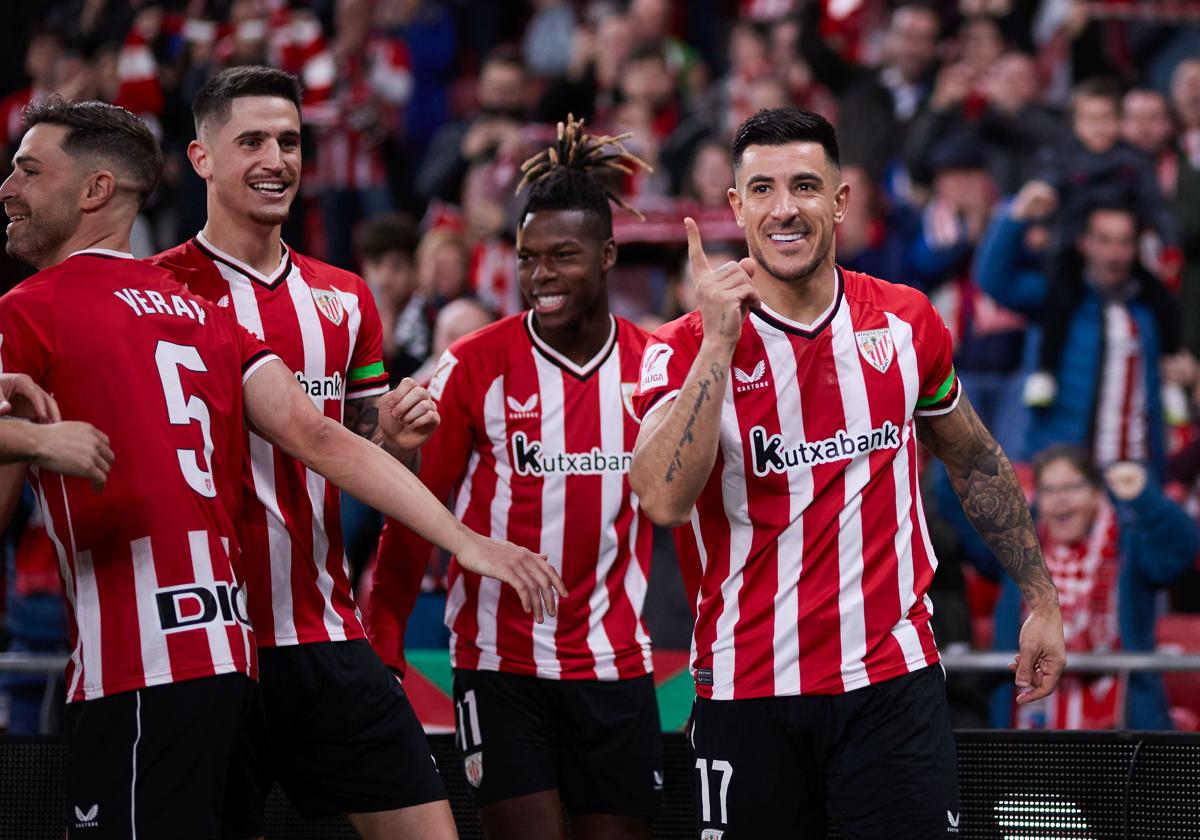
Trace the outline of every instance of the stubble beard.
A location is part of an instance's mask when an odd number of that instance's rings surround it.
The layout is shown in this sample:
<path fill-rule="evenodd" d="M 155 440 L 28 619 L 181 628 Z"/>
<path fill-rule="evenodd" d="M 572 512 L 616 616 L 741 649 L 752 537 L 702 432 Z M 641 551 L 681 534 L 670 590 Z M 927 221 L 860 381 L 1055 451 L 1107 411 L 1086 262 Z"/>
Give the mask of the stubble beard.
<path fill-rule="evenodd" d="M 790 273 L 774 268 L 766 258 L 762 248 L 756 243 L 750 245 L 749 249 L 754 260 L 761 266 L 773 277 L 786 284 L 795 284 L 808 280 L 824 262 L 831 250 L 833 241 L 831 234 L 818 243 L 819 250 L 799 269 Z"/>
<path fill-rule="evenodd" d="M 51 258 L 71 236 L 71 226 L 65 221 L 49 220 L 31 215 L 23 224 L 23 228 L 16 237 L 9 237 L 6 246 L 6 254 L 39 270 L 47 267 Z"/>

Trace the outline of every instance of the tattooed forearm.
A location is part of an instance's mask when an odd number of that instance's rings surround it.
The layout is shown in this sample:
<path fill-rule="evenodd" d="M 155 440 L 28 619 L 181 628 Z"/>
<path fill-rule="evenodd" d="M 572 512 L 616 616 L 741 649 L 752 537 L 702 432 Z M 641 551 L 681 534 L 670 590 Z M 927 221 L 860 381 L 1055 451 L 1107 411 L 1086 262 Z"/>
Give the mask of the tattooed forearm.
<path fill-rule="evenodd" d="M 350 430 L 378 445 L 383 444 L 383 437 L 379 427 L 378 397 L 363 398 L 348 400 L 345 405 L 344 412 L 344 425 Z"/>
<path fill-rule="evenodd" d="M 724 376 L 724 369 L 719 365 L 715 363 L 710 368 L 711 379 L 706 378 L 698 383 L 699 391 L 674 452 L 670 463 L 664 477 L 667 483 L 671 483 L 674 479 L 679 470 L 683 468 L 682 454 L 684 447 L 695 442 L 693 431 L 702 407 L 711 397 L 710 391 L 715 383 L 720 383 Z"/>
<path fill-rule="evenodd" d="M 956 410 L 947 415 L 919 420 L 919 437 L 946 465 L 952 485 L 963 506 L 964 513 L 1017 584 L 1031 607 L 1057 603 L 1057 592 L 1047 569 L 1025 498 L 1010 462 L 999 445 L 984 426 L 964 396 Z"/>

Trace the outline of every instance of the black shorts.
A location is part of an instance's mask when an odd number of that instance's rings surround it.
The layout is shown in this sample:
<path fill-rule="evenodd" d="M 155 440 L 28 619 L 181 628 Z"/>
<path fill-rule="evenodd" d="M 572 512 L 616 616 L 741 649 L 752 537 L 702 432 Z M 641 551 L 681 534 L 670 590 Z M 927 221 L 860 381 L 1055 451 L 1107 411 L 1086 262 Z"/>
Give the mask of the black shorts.
<path fill-rule="evenodd" d="M 227 674 L 140 689 L 67 705 L 71 731 L 66 774 L 68 837 L 86 840 L 142 838 L 178 838 L 182 840 L 210 840 L 219 837 L 227 782 L 236 745 L 253 691 L 253 682 L 242 674 Z"/>
<path fill-rule="evenodd" d="M 662 745 L 661 726 L 654 683 L 650 675 L 619 681 L 553 680 L 497 672 L 460 670 L 454 672 L 457 742 L 464 759 L 464 771 L 480 806 L 541 791 L 557 789 L 564 804 L 573 813 L 594 813 L 651 818 L 659 811 L 662 786 Z"/>
<path fill-rule="evenodd" d="M 259 649 L 259 696 L 242 737 L 228 797 L 226 836 L 234 839 L 262 835 L 264 803 L 275 781 L 298 811 L 307 818 L 384 811 L 447 799 L 424 733 L 400 684 L 364 639 Z"/>
<path fill-rule="evenodd" d="M 693 780 L 701 836 L 707 840 L 744 840 L 770 837 L 825 838 L 828 817 L 832 817 L 844 837 L 860 840 L 925 840 L 958 835 L 959 808 L 955 746 L 946 703 L 944 673 L 937 665 L 901 677 L 839 695 L 778 697 L 724 701 L 696 699 L 691 737 L 695 754 Z"/>

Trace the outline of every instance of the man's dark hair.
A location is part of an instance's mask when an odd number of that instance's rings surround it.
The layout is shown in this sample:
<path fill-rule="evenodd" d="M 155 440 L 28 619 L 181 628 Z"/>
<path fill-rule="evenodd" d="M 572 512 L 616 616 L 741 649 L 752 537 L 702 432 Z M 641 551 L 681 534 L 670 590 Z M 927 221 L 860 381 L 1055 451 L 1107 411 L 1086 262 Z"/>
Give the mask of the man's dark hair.
<path fill-rule="evenodd" d="M 131 190 L 137 195 L 139 210 L 144 207 L 159 181 L 163 164 L 163 155 L 159 144 L 143 120 L 125 109 L 115 105 L 96 101 L 69 103 L 58 96 L 51 96 L 42 102 L 29 105 L 23 110 L 23 128 L 27 131 L 40 124 L 62 126 L 68 130 L 60 145 L 73 158 L 88 157 L 107 164 L 121 177 L 120 186 Z"/>
<path fill-rule="evenodd" d="M 530 213 L 542 211 L 579 210 L 593 217 L 598 225 L 597 234 L 602 240 L 612 237 L 612 216 L 610 200 L 641 219 L 641 214 L 600 181 L 607 176 L 632 174 L 634 166 L 651 170 L 648 164 L 628 151 L 621 142 L 630 135 L 596 137 L 583 131 L 582 123 L 569 116 L 565 123 L 558 123 L 558 138 L 556 143 L 526 161 L 522 166 L 524 176 L 517 189 L 518 194 L 526 185 L 530 186 L 529 194 L 517 222 L 522 225 Z"/>
<path fill-rule="evenodd" d="M 504 65 L 513 67 L 525 73 L 526 69 L 522 54 L 519 49 L 509 45 L 500 45 L 488 52 L 481 63 L 481 68 L 494 64 Z"/>
<path fill-rule="evenodd" d="M 1083 217 L 1086 229 L 1095 215 L 1101 213 L 1115 213 L 1130 217 L 1133 221 L 1136 229 L 1140 229 L 1143 225 L 1136 207 L 1132 204 L 1132 196 L 1129 204 L 1111 200 L 1098 200 L 1087 203 L 1083 210 Z"/>
<path fill-rule="evenodd" d="M 835 129 L 825 118 L 815 113 L 795 108 L 762 109 L 739 126 L 731 145 L 731 153 L 735 169 L 740 166 L 744 151 L 751 145 L 779 146 L 797 142 L 813 142 L 822 146 L 829 161 L 836 167 L 840 166 L 839 151 Z"/>
<path fill-rule="evenodd" d="M 390 253 L 397 252 L 402 253 L 411 259 L 415 253 L 419 239 L 414 225 L 408 217 L 399 213 L 390 213 L 367 220 L 358 231 L 357 240 L 358 251 L 363 261 L 375 261 Z"/>
<path fill-rule="evenodd" d="M 240 66 L 226 69 L 216 74 L 203 85 L 193 100 L 192 111 L 196 130 L 198 135 L 203 123 L 214 117 L 223 122 L 228 119 L 234 99 L 259 96 L 283 98 L 291 102 L 300 110 L 301 103 L 301 85 L 296 76 L 274 68 L 263 66 Z"/>
<path fill-rule="evenodd" d="M 1035 484 L 1039 484 L 1045 469 L 1055 462 L 1064 461 L 1082 475 L 1090 486 L 1101 489 L 1104 485 L 1103 475 L 1089 451 L 1080 446 L 1072 444 L 1054 444 L 1036 454 L 1032 462 Z"/>
<path fill-rule="evenodd" d="M 1069 105 L 1072 115 L 1080 99 L 1089 98 L 1099 98 L 1109 100 L 1119 114 L 1122 107 L 1122 93 L 1119 85 L 1114 79 L 1103 77 L 1091 77 L 1080 82 L 1072 88 L 1069 99 Z"/>

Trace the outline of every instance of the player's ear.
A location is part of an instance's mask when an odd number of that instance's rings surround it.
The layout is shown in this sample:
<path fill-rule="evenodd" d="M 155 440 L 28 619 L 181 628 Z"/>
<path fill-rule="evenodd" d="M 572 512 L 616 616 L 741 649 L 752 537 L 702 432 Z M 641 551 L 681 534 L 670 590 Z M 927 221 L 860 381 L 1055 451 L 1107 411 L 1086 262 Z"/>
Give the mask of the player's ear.
<path fill-rule="evenodd" d="M 117 189 L 117 182 L 113 173 L 109 170 L 97 170 L 86 177 L 81 185 L 80 209 L 87 211 L 99 209 L 111 200 Z"/>
<path fill-rule="evenodd" d="M 730 205 L 734 213 L 737 224 L 741 229 L 745 227 L 743 215 L 743 203 L 740 193 L 736 187 L 730 187 L 727 192 L 727 197 Z"/>
<path fill-rule="evenodd" d="M 212 174 L 212 169 L 208 151 L 204 143 L 198 139 L 190 142 L 187 151 L 187 155 L 197 175 L 206 181 Z"/>
<path fill-rule="evenodd" d="M 850 195 L 850 185 L 844 182 L 839 184 L 834 194 L 834 224 L 840 224 L 843 220 L 847 211 Z"/>
<path fill-rule="evenodd" d="M 601 269 L 606 272 L 612 269 L 615 265 L 617 258 L 617 246 L 614 238 L 608 238 L 603 247 Z"/>

